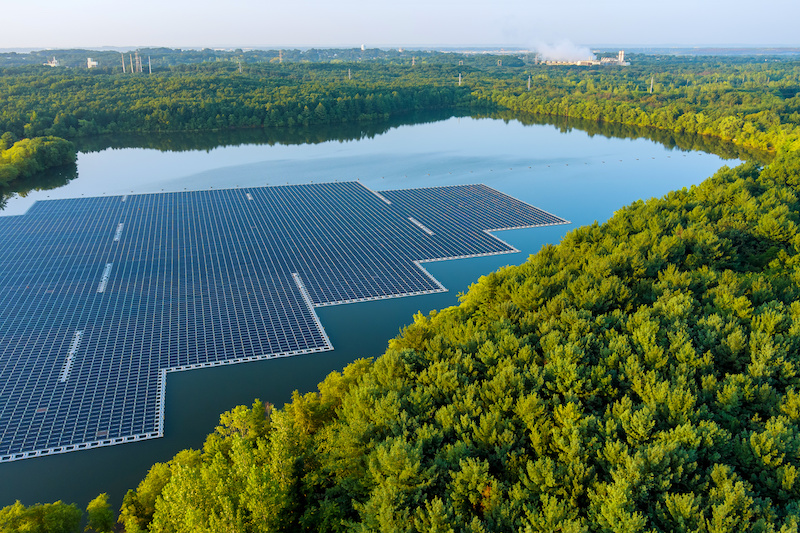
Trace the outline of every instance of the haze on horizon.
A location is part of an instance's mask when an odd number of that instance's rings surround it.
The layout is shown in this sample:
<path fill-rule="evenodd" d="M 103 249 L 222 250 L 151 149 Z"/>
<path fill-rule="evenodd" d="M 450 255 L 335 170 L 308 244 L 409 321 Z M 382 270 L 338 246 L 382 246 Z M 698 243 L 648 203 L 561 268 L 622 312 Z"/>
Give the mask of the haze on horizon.
<path fill-rule="evenodd" d="M 318 1 L 234 0 L 224 3 L 201 0 L 143 1 L 119 4 L 95 0 L 31 0 L 4 5 L 0 48 L 83 48 L 161 46 L 182 48 L 203 47 L 352 47 L 364 44 L 368 47 L 520 46 L 534 49 L 538 44 L 565 41 L 591 45 L 696 46 L 700 45 L 735 46 L 799 46 L 800 38 L 795 25 L 800 18 L 800 3 L 796 0 L 765 0 L 756 5 L 746 0 L 676 0 L 666 3 L 619 0 L 600 2 L 585 0 L 548 1 L 502 0 L 493 3 L 473 0 L 413 0 L 389 3 L 360 0 Z"/>

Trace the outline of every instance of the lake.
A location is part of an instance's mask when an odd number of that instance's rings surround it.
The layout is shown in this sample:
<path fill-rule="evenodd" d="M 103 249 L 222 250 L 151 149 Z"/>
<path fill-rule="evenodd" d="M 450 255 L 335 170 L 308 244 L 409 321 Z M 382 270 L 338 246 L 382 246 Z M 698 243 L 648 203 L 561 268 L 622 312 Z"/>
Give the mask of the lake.
<path fill-rule="evenodd" d="M 294 390 L 309 392 L 331 371 L 338 370 L 359 357 L 376 357 L 414 314 L 457 304 L 459 294 L 482 275 L 508 264 L 519 264 L 547 243 L 557 243 L 566 232 L 577 226 L 606 220 L 621 206 L 701 182 L 725 164 L 738 164 L 704 151 L 675 148 L 714 145 L 670 139 L 666 145 L 646 138 L 626 138 L 639 132 L 593 126 L 589 133 L 577 128 L 524 121 L 440 115 L 431 119 L 366 126 L 352 125 L 339 129 L 275 132 L 239 132 L 221 135 L 139 136 L 83 141 L 77 164 L 78 175 L 59 188 L 28 192 L 25 197 L 9 197 L 2 216 L 22 215 L 36 200 L 59 198 L 357 180 L 375 191 L 480 182 L 571 221 L 572 225 L 499 232 L 498 236 L 523 252 L 515 254 L 428 263 L 424 267 L 450 291 L 442 293 L 320 308 L 316 310 L 335 349 L 331 352 L 170 374 L 167 380 L 165 438 L 0 464 L 0 507 L 19 499 L 26 504 L 63 500 L 83 507 L 100 492 L 108 492 L 116 509 L 128 488 L 135 487 L 154 462 L 167 460 L 184 447 L 199 447 L 218 421 L 219 413 L 257 397 L 282 407 Z M 716 151 L 730 158 L 738 153 L 727 148 Z M 117 148 L 113 146 L 143 146 L 139 148 Z"/>

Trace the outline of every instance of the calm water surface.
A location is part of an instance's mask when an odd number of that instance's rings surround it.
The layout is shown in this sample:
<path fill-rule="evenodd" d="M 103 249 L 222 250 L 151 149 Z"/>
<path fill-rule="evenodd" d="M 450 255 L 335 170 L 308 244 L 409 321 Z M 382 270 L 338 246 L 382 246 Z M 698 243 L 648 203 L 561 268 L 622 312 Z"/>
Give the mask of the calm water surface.
<path fill-rule="evenodd" d="M 727 162 L 716 155 L 670 149 L 645 139 L 625 139 L 590 136 L 576 129 L 564 134 L 552 126 L 461 117 L 430 123 L 402 126 L 372 138 L 297 145 L 243 145 L 201 151 L 165 152 L 149 149 L 110 149 L 78 155 L 78 177 L 59 189 L 35 192 L 9 200 L 3 216 L 23 214 L 36 200 L 74 197 L 350 180 L 358 180 L 375 190 L 473 183 L 483 183 L 573 222 L 570 226 L 508 231 L 497 234 L 523 253 L 425 264 L 427 269 L 450 290 L 446 293 L 320 308 L 318 314 L 335 348 L 333 352 L 186 372 L 169 374 L 167 386 L 165 438 L 137 443 L 0 464 L 0 507 L 19 499 L 26 504 L 63 500 L 84 507 L 97 493 L 108 492 L 117 509 L 127 488 L 135 487 L 155 461 L 166 461 L 183 448 L 201 446 L 206 434 L 212 431 L 220 413 L 240 404 L 249 404 L 257 397 L 280 406 L 289 400 L 293 389 L 308 393 L 331 371 L 338 370 L 356 358 L 380 356 L 388 341 L 419 311 L 424 312 L 456 304 L 458 295 L 480 276 L 505 265 L 521 263 L 544 244 L 558 242 L 565 233 L 576 226 L 606 220 L 617 209 L 636 200 L 662 196 L 669 191 L 699 183 Z"/>

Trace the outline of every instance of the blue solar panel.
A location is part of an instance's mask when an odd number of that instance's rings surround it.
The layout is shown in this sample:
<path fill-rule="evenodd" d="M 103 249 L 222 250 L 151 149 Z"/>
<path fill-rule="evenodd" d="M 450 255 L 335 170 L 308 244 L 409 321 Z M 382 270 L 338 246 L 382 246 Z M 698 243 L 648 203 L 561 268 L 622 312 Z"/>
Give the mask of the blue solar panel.
<path fill-rule="evenodd" d="M 375 192 L 353 182 L 46 201 L 35 204 L 25 216 L 4 218 L 0 224 L 0 346 L 0 462 L 162 436 L 166 372 L 323 351 L 333 349 L 313 309 L 319 306 L 441 291 L 445 288 L 420 266 L 421 261 L 513 252 L 515 248 L 488 234 L 487 230 L 560 224 L 566 221 L 481 185 Z"/>

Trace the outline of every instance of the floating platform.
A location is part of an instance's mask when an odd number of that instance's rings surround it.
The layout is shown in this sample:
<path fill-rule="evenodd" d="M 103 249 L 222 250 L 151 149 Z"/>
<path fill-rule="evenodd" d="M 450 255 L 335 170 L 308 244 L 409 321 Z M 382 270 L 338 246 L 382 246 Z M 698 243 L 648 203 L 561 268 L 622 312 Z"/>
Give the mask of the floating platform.
<path fill-rule="evenodd" d="M 422 266 L 422 262 L 516 252 L 513 247 L 488 233 L 495 230 L 563 224 L 567 221 L 482 185 L 374 192 L 356 182 L 116 196 L 38 202 L 23 216 L 0 218 L 0 403 L 0 463 L 163 436 L 166 374 L 170 372 L 327 351 L 333 348 L 315 312 L 315 307 L 446 291 Z"/>

